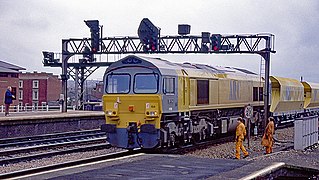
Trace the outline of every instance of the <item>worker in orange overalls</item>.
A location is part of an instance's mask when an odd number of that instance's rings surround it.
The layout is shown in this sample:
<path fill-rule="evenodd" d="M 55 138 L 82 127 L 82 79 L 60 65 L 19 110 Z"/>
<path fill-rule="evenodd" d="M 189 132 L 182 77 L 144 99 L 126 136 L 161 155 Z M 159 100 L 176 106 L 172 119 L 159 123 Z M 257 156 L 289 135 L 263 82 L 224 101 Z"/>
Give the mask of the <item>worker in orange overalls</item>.
<path fill-rule="evenodd" d="M 273 117 L 269 117 L 268 119 L 268 123 L 265 130 L 264 135 L 263 135 L 261 144 L 266 148 L 266 154 L 268 154 L 272 153 L 273 142 L 274 126 L 274 119 Z"/>
<path fill-rule="evenodd" d="M 240 151 L 241 149 L 244 155 L 244 158 L 248 157 L 249 153 L 248 153 L 243 145 L 244 138 L 246 135 L 246 130 L 245 126 L 243 122 L 243 120 L 240 116 L 237 120 L 238 124 L 236 128 L 236 156 L 235 154 L 236 158 L 236 159 L 240 159 Z"/>

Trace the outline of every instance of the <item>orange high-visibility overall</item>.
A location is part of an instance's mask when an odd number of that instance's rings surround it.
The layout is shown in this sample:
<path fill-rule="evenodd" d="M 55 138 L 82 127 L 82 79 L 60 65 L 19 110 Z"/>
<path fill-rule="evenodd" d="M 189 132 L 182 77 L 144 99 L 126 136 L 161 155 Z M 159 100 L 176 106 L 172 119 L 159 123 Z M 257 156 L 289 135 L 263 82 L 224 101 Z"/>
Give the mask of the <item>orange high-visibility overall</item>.
<path fill-rule="evenodd" d="M 272 153 L 273 141 L 274 127 L 274 123 L 273 121 L 269 121 L 269 122 L 266 127 L 265 132 L 262 138 L 262 144 L 265 148 L 266 146 L 266 154 Z"/>
<path fill-rule="evenodd" d="M 248 153 L 243 145 L 244 137 L 246 136 L 246 132 L 245 125 L 242 122 L 238 123 L 238 124 L 236 128 L 236 155 L 235 155 L 237 159 L 240 159 L 240 151 L 241 149 L 244 155 L 244 157 L 247 157 L 248 155 Z"/>

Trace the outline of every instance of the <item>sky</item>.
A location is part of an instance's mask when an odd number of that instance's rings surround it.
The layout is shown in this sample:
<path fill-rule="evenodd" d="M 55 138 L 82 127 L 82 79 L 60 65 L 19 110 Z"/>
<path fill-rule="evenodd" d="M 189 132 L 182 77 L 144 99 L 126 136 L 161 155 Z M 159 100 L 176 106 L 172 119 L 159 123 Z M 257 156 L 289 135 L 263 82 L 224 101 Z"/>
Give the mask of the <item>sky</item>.
<path fill-rule="evenodd" d="M 305 81 L 319 83 L 319 53 L 318 48 L 319 38 L 318 34 L 319 24 L 319 1 L 315 0 L 300 1 L 296 0 L 267 1 L 261 0 L 163 0 L 159 1 L 143 0 L 87 0 L 0 0 L 0 60 L 5 61 L 26 68 L 28 72 L 51 72 L 55 74 L 61 74 L 61 68 L 44 67 L 42 63 L 42 51 L 50 51 L 61 53 L 62 39 L 77 38 L 90 38 L 89 28 L 85 25 L 84 20 L 99 20 L 100 25 L 103 25 L 103 37 L 126 36 L 137 36 L 137 31 L 140 21 L 144 18 L 149 18 L 156 26 L 161 28 L 161 35 L 178 35 L 178 24 L 191 24 L 191 35 L 201 35 L 201 32 L 210 32 L 214 34 L 247 34 L 270 33 L 275 35 L 275 54 L 271 54 L 270 63 L 270 75 L 298 79 L 302 76 Z M 206 64 L 216 66 L 230 66 L 244 68 L 259 73 L 261 57 L 257 55 L 234 54 L 228 55 L 209 54 L 205 55 L 192 54 L 182 55 L 172 54 L 160 55 L 154 54 L 153 57 L 160 57 L 173 62 L 185 62 Z M 106 67 L 101 67 L 87 79 L 102 80 Z M 127 55 L 112 55 L 116 59 L 122 58 Z"/>

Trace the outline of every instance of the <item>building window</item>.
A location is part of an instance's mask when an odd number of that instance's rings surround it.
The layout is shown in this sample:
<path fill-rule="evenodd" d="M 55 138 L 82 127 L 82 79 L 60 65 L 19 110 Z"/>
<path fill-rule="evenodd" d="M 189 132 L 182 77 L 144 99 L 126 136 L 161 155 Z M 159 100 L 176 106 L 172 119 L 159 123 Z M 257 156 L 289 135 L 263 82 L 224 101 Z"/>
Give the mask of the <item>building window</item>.
<path fill-rule="evenodd" d="M 33 89 L 32 92 L 32 100 L 38 100 L 38 95 L 39 97 L 38 93 L 38 89 Z"/>
<path fill-rule="evenodd" d="M 11 74 L 11 77 L 14 78 L 18 78 L 18 74 Z"/>
<path fill-rule="evenodd" d="M 8 77 L 8 74 L 6 73 L 0 73 L 0 77 Z"/>
<path fill-rule="evenodd" d="M 197 80 L 197 104 L 208 104 L 209 102 L 209 81 L 207 80 Z"/>
<path fill-rule="evenodd" d="M 16 87 L 12 87 L 11 86 L 12 90 L 11 92 L 14 97 L 11 99 L 16 100 L 17 98 L 17 88 Z"/>
<path fill-rule="evenodd" d="M 33 81 L 32 85 L 33 83 L 33 88 L 38 88 L 39 85 L 39 81 L 37 80 L 33 80 L 32 83 Z"/>
<path fill-rule="evenodd" d="M 23 106 L 23 102 L 19 102 L 19 105 L 20 107 Z"/>
<path fill-rule="evenodd" d="M 19 82 L 19 88 L 23 88 L 23 81 L 21 79 Z"/>
<path fill-rule="evenodd" d="M 23 91 L 21 90 L 19 90 L 19 100 L 23 100 Z"/>

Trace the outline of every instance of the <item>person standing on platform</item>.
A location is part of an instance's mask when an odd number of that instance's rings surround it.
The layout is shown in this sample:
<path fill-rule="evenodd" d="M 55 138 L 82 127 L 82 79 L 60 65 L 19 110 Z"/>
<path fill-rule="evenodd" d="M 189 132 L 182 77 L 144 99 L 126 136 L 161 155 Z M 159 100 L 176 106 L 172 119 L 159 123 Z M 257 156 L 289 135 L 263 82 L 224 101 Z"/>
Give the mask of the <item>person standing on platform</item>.
<path fill-rule="evenodd" d="M 244 138 L 246 135 L 246 130 L 245 126 L 243 122 L 243 120 L 240 116 L 237 120 L 238 124 L 236 128 L 236 153 L 235 157 L 236 159 L 240 159 L 240 149 L 243 153 L 244 155 L 244 159 L 245 158 L 249 156 L 249 153 L 248 153 L 243 145 Z"/>
<path fill-rule="evenodd" d="M 274 119 L 273 117 L 269 117 L 268 119 L 268 123 L 265 130 L 264 135 L 263 135 L 261 144 L 266 148 L 266 154 L 268 154 L 272 153 L 273 142 L 274 126 Z"/>
<path fill-rule="evenodd" d="M 5 103 L 4 101 L 5 105 L 5 116 L 9 116 L 9 112 L 10 104 L 12 104 L 12 101 L 14 97 L 11 92 L 12 90 L 11 86 L 8 86 L 8 87 L 5 93 Z"/>

